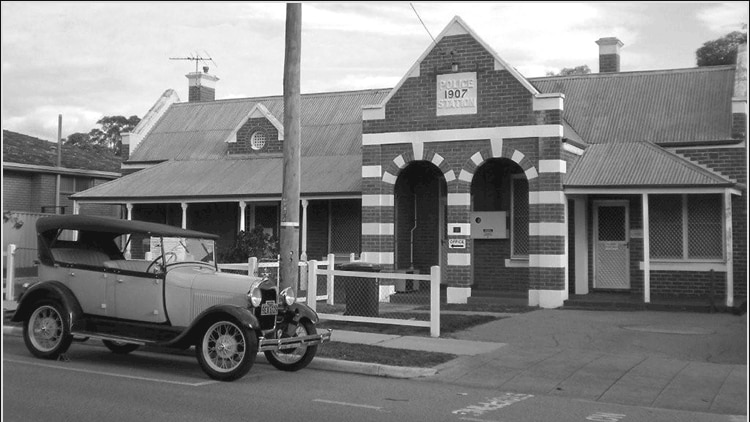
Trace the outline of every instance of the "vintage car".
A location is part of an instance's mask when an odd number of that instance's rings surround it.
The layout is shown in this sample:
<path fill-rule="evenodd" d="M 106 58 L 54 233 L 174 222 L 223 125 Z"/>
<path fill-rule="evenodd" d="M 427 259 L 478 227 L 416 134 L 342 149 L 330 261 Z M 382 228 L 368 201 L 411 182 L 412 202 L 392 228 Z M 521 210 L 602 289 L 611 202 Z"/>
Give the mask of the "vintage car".
<path fill-rule="evenodd" d="M 319 344 L 330 340 L 331 332 L 316 333 L 317 314 L 307 306 L 296 301 L 293 289 L 287 288 L 279 292 L 276 284 L 264 278 L 221 272 L 217 266 L 214 245 L 217 236 L 161 224 L 91 216 L 72 215 L 43 217 L 37 221 L 39 268 L 39 281 L 22 294 L 13 321 L 23 322 L 23 337 L 29 351 L 38 358 L 56 359 L 67 351 L 73 340 L 100 339 L 113 353 L 126 354 L 143 345 L 187 349 L 194 346 L 200 367 L 213 379 L 229 381 L 242 377 L 250 370 L 259 352 L 264 352 L 268 361 L 279 370 L 295 371 L 307 366 L 315 356 Z"/>

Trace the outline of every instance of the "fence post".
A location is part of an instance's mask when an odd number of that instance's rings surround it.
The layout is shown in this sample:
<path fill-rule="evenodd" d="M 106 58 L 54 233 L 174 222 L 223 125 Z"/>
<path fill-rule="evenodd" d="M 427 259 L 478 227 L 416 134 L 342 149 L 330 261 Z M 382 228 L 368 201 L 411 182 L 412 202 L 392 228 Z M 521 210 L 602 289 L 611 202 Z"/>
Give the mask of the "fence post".
<path fill-rule="evenodd" d="M 440 337 L 440 266 L 432 266 L 430 272 L 430 333 L 432 337 Z"/>
<path fill-rule="evenodd" d="M 354 262 L 356 258 L 356 257 L 355 253 L 350 253 L 349 260 L 349 262 Z"/>
<path fill-rule="evenodd" d="M 335 264 L 335 254 L 328 254 L 327 259 L 328 257 L 328 262 L 327 269 L 329 272 L 327 275 L 327 304 L 332 305 L 334 304 L 334 275 L 330 272 L 334 270 Z"/>
<path fill-rule="evenodd" d="M 317 296 L 317 260 L 311 260 L 306 262 L 308 266 L 307 273 L 308 283 L 307 290 L 307 305 L 314 311 L 316 310 Z"/>
<path fill-rule="evenodd" d="M 251 276 L 257 276 L 258 268 L 258 258 L 256 257 L 249 257 L 248 260 L 248 275 Z"/>
<path fill-rule="evenodd" d="M 309 265 L 309 261 L 304 261 L 300 260 L 298 269 L 299 279 L 299 290 L 309 290 L 309 279 L 308 281 L 309 270 L 305 270 L 303 267 Z"/>
<path fill-rule="evenodd" d="M 14 257 L 16 249 L 16 244 L 9 244 L 7 249 L 7 253 L 6 270 L 7 271 L 6 278 L 5 300 L 15 300 L 14 289 L 14 272 L 15 266 L 14 261 Z"/>

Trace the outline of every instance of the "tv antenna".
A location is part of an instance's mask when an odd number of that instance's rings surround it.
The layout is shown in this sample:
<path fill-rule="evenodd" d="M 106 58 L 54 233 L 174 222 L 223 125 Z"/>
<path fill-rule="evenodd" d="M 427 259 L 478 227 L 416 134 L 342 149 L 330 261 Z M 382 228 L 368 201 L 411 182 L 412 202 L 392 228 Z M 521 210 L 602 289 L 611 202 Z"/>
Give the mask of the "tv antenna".
<path fill-rule="evenodd" d="M 187 57 L 170 57 L 169 60 L 189 60 L 195 62 L 195 72 L 198 73 L 199 71 L 198 66 L 199 68 L 199 62 L 204 62 L 202 63 L 208 64 L 208 60 L 209 61 L 218 68 L 218 64 L 212 59 L 208 53 L 204 51 L 205 58 L 197 53 L 195 55 L 191 55 Z M 203 70 L 207 73 L 208 68 L 206 65 Z"/>

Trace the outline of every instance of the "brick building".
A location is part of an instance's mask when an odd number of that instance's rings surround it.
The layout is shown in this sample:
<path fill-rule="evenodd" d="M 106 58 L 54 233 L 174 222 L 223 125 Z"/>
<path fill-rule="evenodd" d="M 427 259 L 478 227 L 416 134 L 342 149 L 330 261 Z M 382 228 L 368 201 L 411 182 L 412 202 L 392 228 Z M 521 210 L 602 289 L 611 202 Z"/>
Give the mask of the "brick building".
<path fill-rule="evenodd" d="M 460 302 L 489 291 L 528 293 L 529 305 L 558 308 L 571 295 L 600 291 L 627 292 L 649 301 L 652 296 L 715 296 L 732 306 L 735 296 L 747 296 L 746 139 L 747 116 L 746 49 L 740 65 L 641 72 L 620 72 L 620 39 L 599 39 L 600 67 L 598 74 L 563 77 L 525 78 L 499 56 L 457 16 L 393 89 L 302 95 L 302 145 L 303 253 L 314 247 L 311 257 L 333 252 L 360 252 L 365 260 L 399 271 L 423 271 L 440 264 L 449 302 Z M 260 222 L 275 231 L 281 190 L 282 97 L 215 100 L 216 77 L 203 73 L 190 73 L 191 101 L 181 104 L 172 90 L 165 93 L 130 137 L 131 158 L 122 166 L 129 176 L 72 196 L 76 201 L 126 204 L 133 218 L 152 218 L 232 237 L 240 229 Z M 349 235 L 343 245 L 335 232 Z"/>

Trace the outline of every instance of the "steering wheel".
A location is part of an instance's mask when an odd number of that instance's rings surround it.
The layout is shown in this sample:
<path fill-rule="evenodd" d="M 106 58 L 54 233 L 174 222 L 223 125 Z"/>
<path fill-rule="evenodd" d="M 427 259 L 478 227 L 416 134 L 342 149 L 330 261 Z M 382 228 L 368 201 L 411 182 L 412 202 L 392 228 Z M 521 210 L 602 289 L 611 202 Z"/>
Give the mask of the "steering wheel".
<path fill-rule="evenodd" d="M 165 264 L 159 264 L 162 268 L 171 261 L 177 262 L 177 257 L 176 253 L 172 252 L 166 252 L 163 256 L 161 255 L 152 261 L 147 268 L 146 272 L 151 273 L 151 272 L 155 273 L 157 272 L 156 268 L 155 268 L 159 261 L 163 260 Z"/>

